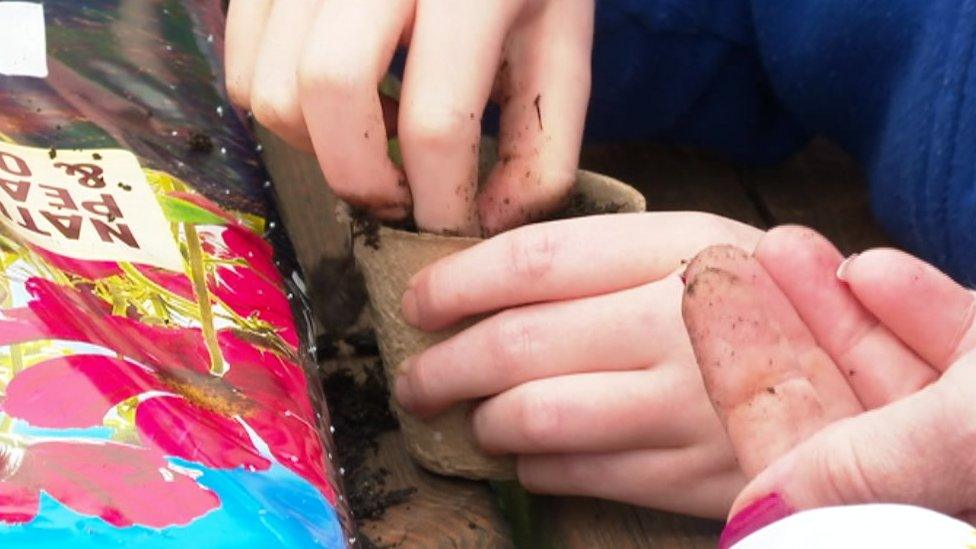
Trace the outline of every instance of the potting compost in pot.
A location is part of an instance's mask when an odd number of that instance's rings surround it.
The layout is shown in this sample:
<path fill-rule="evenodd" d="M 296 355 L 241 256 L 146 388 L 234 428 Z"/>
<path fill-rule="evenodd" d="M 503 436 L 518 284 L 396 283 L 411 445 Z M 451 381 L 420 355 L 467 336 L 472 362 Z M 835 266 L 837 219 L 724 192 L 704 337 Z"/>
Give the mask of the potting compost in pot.
<path fill-rule="evenodd" d="M 221 86 L 222 16 L 220 0 L 48 0 L 41 2 L 0 2 L 0 246 L 0 543 L 4 547 L 156 546 L 346 547 L 352 534 L 331 458 L 328 424 L 307 346 L 306 311 L 286 240 L 275 231 L 267 179 L 243 117 L 231 109 Z"/>

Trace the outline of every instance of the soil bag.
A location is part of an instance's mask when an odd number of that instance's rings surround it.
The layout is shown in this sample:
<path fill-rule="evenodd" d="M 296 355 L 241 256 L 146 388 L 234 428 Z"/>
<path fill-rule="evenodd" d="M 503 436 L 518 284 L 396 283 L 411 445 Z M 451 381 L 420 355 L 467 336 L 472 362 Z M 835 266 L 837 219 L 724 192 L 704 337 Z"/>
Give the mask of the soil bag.
<path fill-rule="evenodd" d="M 222 90 L 221 64 L 223 16 L 219 0 L 47 0 L 41 3 L 0 1 L 0 141 L 0 545 L 7 547 L 119 546 L 160 547 L 344 547 L 352 543 L 347 512 L 332 465 L 327 417 L 308 351 L 307 312 L 285 238 L 267 235 L 275 220 L 262 165 L 241 116 L 231 110 Z"/>

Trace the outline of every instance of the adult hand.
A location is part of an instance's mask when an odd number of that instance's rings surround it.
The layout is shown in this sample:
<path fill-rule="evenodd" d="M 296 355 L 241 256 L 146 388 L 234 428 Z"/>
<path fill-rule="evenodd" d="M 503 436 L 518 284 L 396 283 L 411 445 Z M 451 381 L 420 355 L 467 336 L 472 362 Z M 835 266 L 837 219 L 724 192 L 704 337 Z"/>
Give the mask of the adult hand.
<path fill-rule="evenodd" d="M 735 501 L 722 544 L 726 547 L 762 526 L 798 510 L 839 504 L 884 502 L 916 504 L 972 520 L 976 502 L 972 479 L 976 464 L 971 450 L 976 439 L 976 414 L 971 406 L 976 393 L 976 336 L 974 295 L 929 265 L 903 253 L 885 249 L 868 251 L 847 261 L 823 238 L 811 231 L 787 227 L 768 232 L 752 256 L 728 248 L 706 250 L 689 266 L 683 312 L 711 399 L 725 423 L 740 463 L 752 480 Z"/>
<path fill-rule="evenodd" d="M 232 2 L 228 14 L 226 60 L 228 89 L 233 100 L 293 145 L 314 149 L 326 178 L 339 197 L 384 219 L 400 219 L 412 210 L 419 227 L 428 231 L 467 234 L 497 233 L 547 214 L 563 200 L 575 179 L 589 87 L 594 1 L 508 0 L 488 2 L 469 0 L 248 0 Z M 387 71 L 398 44 L 410 44 L 397 126 L 406 178 L 387 156 L 387 130 L 377 86 Z M 483 110 L 492 93 L 502 108 L 499 161 L 477 201 L 477 160 Z"/>
<path fill-rule="evenodd" d="M 709 244 L 730 243 L 751 249 L 762 233 L 757 229 L 713 215 L 694 213 L 653 213 L 599 216 L 521 227 L 448 257 L 416 274 L 403 301 L 406 320 L 424 330 L 438 330 L 470 316 L 496 313 L 450 339 L 404 362 L 394 393 L 404 408 L 421 415 L 432 415 L 461 400 L 484 399 L 471 416 L 477 441 L 490 452 L 518 454 L 517 476 L 526 487 L 539 492 L 596 496 L 704 516 L 722 517 L 745 480 L 732 455 L 730 445 L 707 399 L 680 315 L 682 261 Z"/>

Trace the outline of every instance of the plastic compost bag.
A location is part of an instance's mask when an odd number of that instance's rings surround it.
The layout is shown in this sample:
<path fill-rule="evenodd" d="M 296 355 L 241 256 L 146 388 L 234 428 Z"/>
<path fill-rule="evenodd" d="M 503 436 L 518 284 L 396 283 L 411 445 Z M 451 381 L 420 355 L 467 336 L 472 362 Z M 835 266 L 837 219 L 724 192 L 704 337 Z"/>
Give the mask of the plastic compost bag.
<path fill-rule="evenodd" d="M 223 95 L 221 65 L 223 14 L 219 0 L 46 0 L 40 3 L 0 2 L 0 85 L 0 546 L 160 546 L 343 547 L 350 543 L 349 522 L 333 467 L 323 402 L 307 350 L 307 314 L 284 237 L 264 235 L 274 224 L 264 172 L 246 127 Z"/>

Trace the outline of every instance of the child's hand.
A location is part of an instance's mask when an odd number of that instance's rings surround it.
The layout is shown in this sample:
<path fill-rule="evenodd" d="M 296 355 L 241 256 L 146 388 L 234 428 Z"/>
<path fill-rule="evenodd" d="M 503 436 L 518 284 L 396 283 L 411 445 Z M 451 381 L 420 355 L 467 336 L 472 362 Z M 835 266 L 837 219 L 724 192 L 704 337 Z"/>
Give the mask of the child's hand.
<path fill-rule="evenodd" d="M 386 219 L 402 218 L 410 212 L 411 198 L 417 224 L 425 230 L 477 234 L 484 228 L 490 235 L 537 218 L 557 206 L 574 182 L 589 91 L 594 0 L 557 1 L 553 0 L 248 0 L 231 2 L 227 27 L 227 84 L 233 101 L 252 110 L 258 120 L 294 145 L 315 150 L 327 180 L 339 196 Z M 398 44 L 410 44 L 397 125 L 406 176 L 387 157 L 388 130 L 377 89 Z M 482 112 L 491 95 L 501 106 L 500 162 L 477 200 L 477 158 Z"/>
<path fill-rule="evenodd" d="M 590 495 L 711 517 L 722 517 L 744 481 L 720 423 L 707 398 L 680 315 L 682 284 L 677 273 L 682 261 L 712 243 L 730 243 L 751 249 L 761 234 L 760 230 L 712 215 L 692 213 L 653 213 L 593 217 L 522 227 L 447 258 L 418 273 L 404 301 L 405 318 L 422 329 L 435 330 L 467 317 L 504 310 L 406 362 L 394 393 L 407 410 L 430 415 L 460 400 L 487 398 L 473 413 L 474 432 L 481 445 L 494 452 L 518 454 L 518 478 L 530 489 L 548 493 Z"/>
<path fill-rule="evenodd" d="M 767 233 L 752 256 L 726 249 L 704 251 L 689 267 L 683 310 L 711 399 L 724 420 L 744 472 L 755 478 L 736 500 L 733 513 L 760 499 L 761 505 L 732 520 L 723 541 L 728 544 L 764 524 L 796 510 L 848 503 L 887 502 L 913 503 L 971 519 L 976 502 L 971 475 L 976 468 L 972 448 L 976 440 L 976 388 L 976 333 L 974 296 L 937 270 L 908 255 L 891 250 L 873 250 L 849 260 L 836 275 L 843 258 L 828 242 L 811 231 L 786 227 Z"/>

